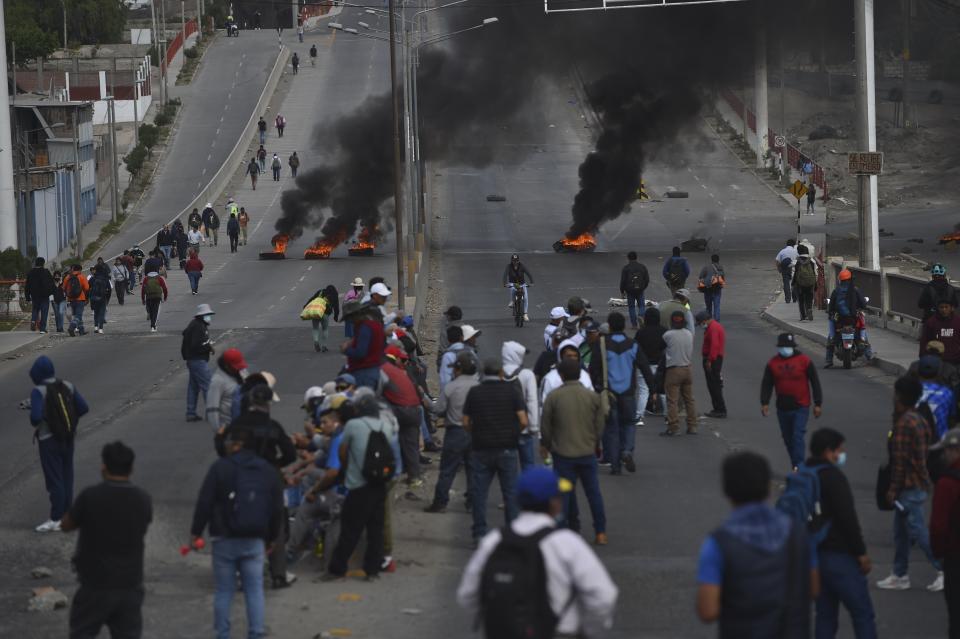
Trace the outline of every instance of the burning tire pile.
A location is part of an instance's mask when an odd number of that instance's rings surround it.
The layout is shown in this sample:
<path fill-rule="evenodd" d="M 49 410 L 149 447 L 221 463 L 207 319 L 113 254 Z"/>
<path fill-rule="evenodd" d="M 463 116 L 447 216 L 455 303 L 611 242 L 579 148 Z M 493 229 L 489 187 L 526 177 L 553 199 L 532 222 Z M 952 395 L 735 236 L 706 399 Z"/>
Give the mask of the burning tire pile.
<path fill-rule="evenodd" d="M 304 260 L 316 260 L 329 259 L 336 248 L 345 241 L 345 237 L 334 237 L 330 238 L 319 238 L 304 251 Z M 365 227 L 347 249 L 348 256 L 373 256 L 377 245 L 375 241 L 376 228 L 370 230 Z M 291 238 L 287 235 L 282 233 L 273 236 L 271 240 L 273 251 L 259 252 L 259 260 L 281 260 L 286 258 L 286 250 Z"/>
<path fill-rule="evenodd" d="M 558 253 L 570 253 L 593 252 L 597 247 L 595 235 L 588 231 L 572 238 L 564 237 L 553 244 L 554 251 Z"/>

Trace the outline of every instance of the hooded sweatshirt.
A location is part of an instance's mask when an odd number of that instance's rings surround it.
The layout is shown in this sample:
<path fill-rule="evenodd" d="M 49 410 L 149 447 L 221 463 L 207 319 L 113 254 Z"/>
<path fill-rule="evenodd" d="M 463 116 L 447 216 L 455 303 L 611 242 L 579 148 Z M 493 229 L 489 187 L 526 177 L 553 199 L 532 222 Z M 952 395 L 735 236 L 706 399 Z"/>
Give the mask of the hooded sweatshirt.
<path fill-rule="evenodd" d="M 501 353 L 505 381 L 516 380 L 520 384 L 528 416 L 528 426 L 521 434 L 536 435 L 539 431 L 540 414 L 537 393 L 537 382 L 534 373 L 529 369 L 523 367 L 523 360 L 526 353 L 526 347 L 516 341 L 508 341 L 503 343 Z"/>
<path fill-rule="evenodd" d="M 56 381 L 54 365 L 47 356 L 42 355 L 36 359 L 29 372 L 31 379 L 36 386 L 31 392 L 30 399 L 30 422 L 36 429 L 37 440 L 45 440 L 51 438 L 52 434 L 46 423 L 44 414 L 45 410 L 46 386 Z M 84 399 L 70 382 L 64 382 L 73 395 L 76 414 L 78 418 L 89 412 L 89 407 Z"/>
<path fill-rule="evenodd" d="M 646 356 L 649 363 L 656 365 L 660 360 L 662 353 L 662 337 L 667 329 L 660 325 L 661 314 L 659 309 L 652 307 L 645 309 L 644 318 L 644 325 L 636 334 L 636 340 L 638 345 Z"/>
<path fill-rule="evenodd" d="M 542 382 L 540 396 L 541 406 L 545 402 L 548 395 L 554 390 L 562 385 L 563 381 L 555 365 L 544 378 Z M 579 350 L 579 345 L 574 339 L 569 339 L 560 343 L 556 354 L 558 364 L 561 358 L 561 354 L 568 346 Z M 594 388 L 589 373 L 581 367 L 580 377 L 579 382 L 586 388 L 592 391 Z"/>

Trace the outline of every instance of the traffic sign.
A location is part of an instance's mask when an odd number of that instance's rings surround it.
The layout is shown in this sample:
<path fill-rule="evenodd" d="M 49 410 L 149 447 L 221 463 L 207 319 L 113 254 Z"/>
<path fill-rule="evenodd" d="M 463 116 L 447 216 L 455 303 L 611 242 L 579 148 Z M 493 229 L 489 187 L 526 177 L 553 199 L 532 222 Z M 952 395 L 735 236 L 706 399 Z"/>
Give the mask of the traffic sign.
<path fill-rule="evenodd" d="M 789 191 L 798 201 L 806 194 L 808 190 L 802 181 L 797 180 L 790 187 Z"/>
<path fill-rule="evenodd" d="M 777 135 L 774 139 L 774 146 L 777 148 L 781 148 L 786 146 L 786 138 L 781 135 Z"/>
<path fill-rule="evenodd" d="M 882 173 L 883 161 L 883 152 L 856 152 L 848 154 L 848 170 L 850 175 L 879 175 Z"/>

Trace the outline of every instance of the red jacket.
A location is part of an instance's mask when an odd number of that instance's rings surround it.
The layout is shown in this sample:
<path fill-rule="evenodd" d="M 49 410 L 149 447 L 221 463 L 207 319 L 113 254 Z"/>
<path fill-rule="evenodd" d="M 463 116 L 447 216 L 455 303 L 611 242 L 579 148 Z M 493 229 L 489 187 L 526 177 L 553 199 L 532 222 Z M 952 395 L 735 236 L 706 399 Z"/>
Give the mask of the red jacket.
<path fill-rule="evenodd" d="M 931 547 L 935 557 L 940 559 L 960 556 L 960 478 L 944 475 L 937 482 L 934 490 L 932 510 L 929 530 Z M 960 460 L 950 466 L 951 471 L 960 473 Z"/>
<path fill-rule="evenodd" d="M 920 340 L 920 356 L 924 356 L 928 341 L 937 340 L 942 342 L 945 348 L 943 360 L 953 364 L 960 364 L 960 315 L 954 313 L 950 318 L 944 319 L 936 314 L 925 321 Z"/>
<path fill-rule="evenodd" d="M 388 359 L 381 367 L 382 389 L 382 395 L 391 405 L 399 407 L 412 407 L 420 405 L 420 396 L 406 369 L 398 366 Z"/>
<path fill-rule="evenodd" d="M 164 278 L 163 278 L 158 275 L 154 277 L 158 282 L 162 290 L 162 300 L 165 302 L 168 296 L 168 290 L 166 286 Z M 142 303 L 146 303 L 146 286 L 149 279 L 154 279 L 150 277 L 145 277 L 142 283 L 141 288 L 141 299 Z"/>
<path fill-rule="evenodd" d="M 202 272 L 204 267 L 203 263 L 198 257 L 194 257 L 187 260 L 185 264 L 185 270 L 187 273 L 194 272 Z"/>
<path fill-rule="evenodd" d="M 809 357 L 802 353 L 796 352 L 791 357 L 785 358 L 778 355 L 770 359 L 765 370 L 761 388 L 761 405 L 768 405 L 775 387 L 777 395 L 777 408 L 781 410 L 793 410 L 810 406 L 812 390 L 814 404 L 819 407 L 822 403 L 822 391 L 815 368 Z"/>
<path fill-rule="evenodd" d="M 711 320 L 706 328 L 703 339 L 702 352 L 703 358 L 711 362 L 723 357 L 725 352 L 725 330 L 719 322 L 715 320 Z"/>

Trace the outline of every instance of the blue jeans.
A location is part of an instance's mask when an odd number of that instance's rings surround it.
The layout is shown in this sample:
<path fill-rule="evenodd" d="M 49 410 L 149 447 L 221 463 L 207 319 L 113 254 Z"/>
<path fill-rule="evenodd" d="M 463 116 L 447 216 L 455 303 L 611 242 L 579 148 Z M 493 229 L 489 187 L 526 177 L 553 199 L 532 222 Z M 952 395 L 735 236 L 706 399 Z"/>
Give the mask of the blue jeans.
<path fill-rule="evenodd" d="M 168 269 L 172 250 L 172 245 L 165 245 L 159 247 L 164 259 L 164 264 Z"/>
<path fill-rule="evenodd" d="M 782 437 L 792 464 L 795 467 L 804 461 L 805 441 L 805 432 L 810 410 L 808 406 L 790 410 L 777 409 L 777 415 Z"/>
<path fill-rule="evenodd" d="M 518 448 L 520 468 L 521 472 L 536 465 L 535 456 L 535 446 L 534 437 L 528 434 L 521 434 L 519 440 L 519 444 Z"/>
<path fill-rule="evenodd" d="M 423 408 L 421 406 L 420 411 L 420 434 L 425 444 L 432 444 L 433 440 L 426 419 L 426 414 Z"/>
<path fill-rule="evenodd" d="M 643 317 L 645 310 L 645 297 L 643 291 L 638 294 L 627 292 L 626 297 L 630 323 L 633 328 L 638 328 L 638 317 Z"/>
<path fill-rule="evenodd" d="M 70 328 L 79 330 L 81 335 L 85 333 L 85 330 L 83 324 L 83 314 L 86 303 L 85 301 L 69 301 L 73 317 L 70 323 Z"/>
<path fill-rule="evenodd" d="M 567 479 L 573 483 L 575 490 L 577 479 L 581 480 L 590 508 L 593 519 L 593 525 L 595 533 L 604 533 L 606 526 L 605 508 L 599 484 L 597 459 L 594 454 L 581 457 L 564 457 L 554 453 L 553 460 L 555 469 L 560 477 Z M 571 504 L 575 498 L 573 491 L 564 495 L 564 511 L 565 525 L 575 531 L 579 531 L 580 526 L 578 516 L 571 514 Z"/>
<path fill-rule="evenodd" d="M 259 134 L 259 144 L 263 145 L 264 144 L 265 144 L 266 131 L 260 129 Z M 263 166 L 261 164 L 261 170 L 263 170 Z"/>
<path fill-rule="evenodd" d="M 616 395 L 616 401 L 611 401 L 611 408 L 603 434 L 602 441 L 604 452 L 604 458 L 611 463 L 611 470 L 615 473 L 620 472 L 622 458 L 627 457 L 632 457 L 635 445 L 636 422 L 636 397 L 634 392 Z"/>
<path fill-rule="evenodd" d="M 54 315 L 57 332 L 63 332 L 64 328 L 63 322 L 66 311 L 66 300 L 58 302 L 54 302 L 52 305 Z"/>
<path fill-rule="evenodd" d="M 529 306 L 529 288 L 526 284 L 522 285 L 524 294 L 523 303 L 524 301 L 524 313 L 527 314 Z M 508 285 L 508 288 L 510 296 L 510 304 L 512 308 L 514 297 L 514 291 L 512 285 Z"/>
<path fill-rule="evenodd" d="M 214 627 L 217 639 L 229 639 L 231 635 L 230 630 L 230 610 L 239 572 L 246 608 L 248 629 L 247 634 L 248 639 L 258 639 L 265 636 L 265 609 L 263 585 L 263 568 L 265 553 L 264 540 L 249 538 L 221 538 L 212 541 L 212 559 L 216 588 L 214 598 Z"/>
<path fill-rule="evenodd" d="M 188 418 L 197 416 L 197 410 L 198 397 L 202 393 L 205 403 L 211 377 L 207 360 L 197 359 L 192 360 L 187 360 L 186 364 L 189 372 L 187 394 L 187 407 L 186 414 Z"/>
<path fill-rule="evenodd" d="M 48 316 L 50 303 L 48 298 L 44 298 L 43 300 L 32 300 L 32 310 L 31 319 L 32 323 L 37 324 L 37 329 L 45 332 L 47 329 Z"/>
<path fill-rule="evenodd" d="M 720 304 L 722 292 L 722 288 L 718 288 L 714 289 L 706 289 L 703 293 L 706 310 L 710 313 L 712 318 L 719 321 L 720 315 Z"/>
<path fill-rule="evenodd" d="M 38 445 L 41 467 L 44 475 L 45 485 L 50 501 L 50 520 L 59 521 L 69 509 L 72 503 L 74 472 L 74 441 L 62 442 L 52 437 L 39 440 Z"/>
<path fill-rule="evenodd" d="M 379 366 L 377 366 L 349 372 L 354 376 L 357 383 L 357 387 L 367 387 L 376 390 L 378 386 L 380 378 L 380 370 Z"/>
<path fill-rule="evenodd" d="M 440 461 L 439 474 L 433 500 L 433 504 L 445 506 L 449 503 L 449 492 L 461 464 L 465 467 L 466 480 L 467 484 L 466 503 L 468 508 L 472 507 L 471 489 L 472 485 L 470 454 L 471 437 L 461 426 L 447 425 Z"/>
<path fill-rule="evenodd" d="M 859 639 L 876 639 L 877 635 L 874 612 L 865 575 L 861 573 L 857 559 L 852 554 L 824 551 L 819 553 L 819 562 L 821 589 L 820 594 L 816 601 L 815 639 L 835 639 L 839 624 L 839 607 L 841 603 L 848 611 L 852 620 L 855 637 Z"/>
<path fill-rule="evenodd" d="M 516 495 L 516 486 L 518 478 L 518 454 L 515 448 L 507 449 L 489 449 L 475 450 L 471 452 L 471 462 L 473 474 L 473 506 L 472 510 L 473 520 L 472 535 L 474 540 L 478 541 L 487 534 L 486 507 L 488 492 L 494 476 L 498 476 L 504 505 L 506 523 L 509 524 L 518 514 Z"/>
<path fill-rule="evenodd" d="M 195 293 L 198 291 L 199 281 L 201 276 L 201 272 L 188 272 L 187 274 L 190 284 L 191 291 Z"/>
<path fill-rule="evenodd" d="M 929 534 L 923 509 L 927 499 L 927 492 L 919 489 L 903 489 L 897 499 L 904 507 L 904 511 L 895 508 L 894 515 L 894 546 L 895 552 L 893 564 L 893 573 L 901 577 L 907 575 L 910 547 L 915 544 L 924 552 L 931 563 L 938 571 L 942 570 L 941 565 L 933 556 L 929 541 Z"/>
<path fill-rule="evenodd" d="M 784 292 L 785 302 L 789 304 L 792 300 L 792 279 L 793 271 L 792 267 L 787 267 L 785 268 L 781 267 L 781 274 Z"/>

